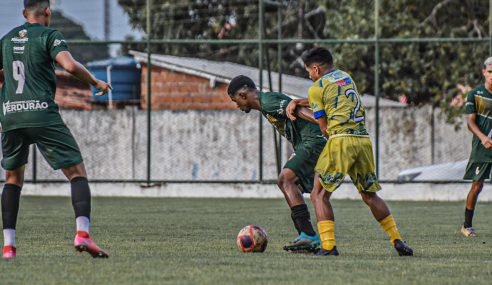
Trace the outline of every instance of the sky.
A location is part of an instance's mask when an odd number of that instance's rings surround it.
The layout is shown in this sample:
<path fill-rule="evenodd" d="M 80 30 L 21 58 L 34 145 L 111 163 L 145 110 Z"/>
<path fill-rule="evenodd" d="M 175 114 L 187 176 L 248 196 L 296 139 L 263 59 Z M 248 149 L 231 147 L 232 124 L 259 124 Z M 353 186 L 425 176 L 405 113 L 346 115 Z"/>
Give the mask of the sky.
<path fill-rule="evenodd" d="M 93 39 L 104 40 L 104 0 L 55 0 L 51 9 L 61 10 L 65 16 L 77 23 L 82 25 L 86 33 Z M 1 3 L 0 8 L 0 37 L 7 33 L 10 29 L 23 23 L 24 19 L 22 15 L 23 4 L 23 0 L 0 0 Z M 138 31 L 133 31 L 128 23 L 128 18 L 121 7 L 117 4 L 117 0 L 111 0 L 111 7 L 110 11 L 111 15 L 111 28 L 110 40 L 123 40 L 126 35 L 132 35 L 137 39 L 141 38 L 142 32 Z"/>

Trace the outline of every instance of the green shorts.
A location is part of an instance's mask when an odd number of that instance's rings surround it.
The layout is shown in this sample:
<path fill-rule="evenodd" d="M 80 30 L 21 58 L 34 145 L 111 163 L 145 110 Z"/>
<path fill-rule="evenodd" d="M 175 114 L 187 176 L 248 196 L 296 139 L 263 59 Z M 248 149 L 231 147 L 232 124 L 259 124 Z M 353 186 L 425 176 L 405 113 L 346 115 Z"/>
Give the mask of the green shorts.
<path fill-rule="evenodd" d="M 298 182 L 297 183 L 302 193 L 308 193 L 312 192 L 314 179 L 315 171 L 314 169 L 319 156 L 325 145 L 325 141 L 322 141 L 314 143 L 306 143 L 296 148 L 295 152 L 289 160 L 283 167 L 290 169 L 295 173 L 298 178 Z"/>
<path fill-rule="evenodd" d="M 7 170 L 14 170 L 28 163 L 29 149 L 30 144 L 36 144 L 39 150 L 51 167 L 55 170 L 72 166 L 82 162 L 82 157 L 78 146 L 69 129 L 64 125 L 57 125 L 41 127 L 15 129 L 2 133 L 2 149 L 3 157 L 1 163 L 2 167 Z"/>
<path fill-rule="evenodd" d="M 492 166 L 492 162 L 477 162 L 469 161 L 466 168 L 465 174 L 463 179 L 466 180 L 478 181 L 483 179 L 487 179 L 491 177 L 490 176 Z"/>

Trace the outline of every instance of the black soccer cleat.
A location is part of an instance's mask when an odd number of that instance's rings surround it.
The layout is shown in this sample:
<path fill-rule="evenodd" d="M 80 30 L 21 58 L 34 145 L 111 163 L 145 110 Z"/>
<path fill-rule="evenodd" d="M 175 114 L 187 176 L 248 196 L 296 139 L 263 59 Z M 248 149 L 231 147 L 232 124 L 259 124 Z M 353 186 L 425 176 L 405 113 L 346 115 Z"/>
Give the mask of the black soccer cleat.
<path fill-rule="evenodd" d="M 398 239 L 394 241 L 394 247 L 397 252 L 398 252 L 399 256 L 413 256 L 413 251 L 405 242 Z"/>
<path fill-rule="evenodd" d="M 338 256 L 339 254 L 338 249 L 337 251 L 336 245 L 334 248 L 330 250 L 326 250 L 321 247 L 315 254 L 315 256 Z"/>

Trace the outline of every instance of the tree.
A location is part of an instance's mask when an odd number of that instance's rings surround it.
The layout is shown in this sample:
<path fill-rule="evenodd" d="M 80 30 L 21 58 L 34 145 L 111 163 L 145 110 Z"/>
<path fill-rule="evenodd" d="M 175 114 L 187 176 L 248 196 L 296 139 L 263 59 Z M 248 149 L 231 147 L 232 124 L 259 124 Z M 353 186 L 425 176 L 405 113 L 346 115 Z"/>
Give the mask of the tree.
<path fill-rule="evenodd" d="M 443 109 L 451 120 L 458 114 L 462 113 L 462 108 L 458 109 L 451 104 L 453 97 L 462 95 L 458 84 L 469 85 L 478 85 L 481 81 L 481 64 L 488 55 L 488 44 L 452 43 L 437 43 L 426 42 L 422 43 L 383 45 L 381 51 L 381 85 L 382 95 L 395 100 L 401 93 L 407 96 L 411 104 L 430 104 Z M 383 1 L 380 14 L 381 38 L 412 38 L 453 37 L 478 38 L 486 36 L 488 9 L 484 9 L 483 1 L 467 0 L 420 1 L 397 0 L 393 1 Z M 360 36 L 370 37 L 374 34 L 373 17 L 373 5 L 362 5 L 360 1 L 341 1 L 339 9 L 331 9 L 328 19 L 337 19 L 327 24 L 325 29 L 327 36 L 339 35 L 342 39 Z M 349 70 L 354 70 L 358 78 L 367 78 L 365 85 L 368 91 L 373 90 L 374 63 L 371 56 L 373 48 L 359 47 L 353 51 L 341 52 L 341 56 L 348 58 L 356 53 L 363 55 L 360 61 L 354 60 L 343 61 Z M 335 10 L 352 24 L 349 28 L 336 25 L 336 21 L 343 20 L 335 18 Z M 350 21 L 355 17 L 362 17 L 363 21 Z M 330 5 L 337 5 L 334 0 Z"/>
<path fill-rule="evenodd" d="M 402 95 L 407 97 L 410 104 L 429 104 L 443 108 L 451 118 L 459 113 L 450 103 L 452 98 L 460 93 L 457 84 L 476 85 L 481 82 L 480 67 L 488 52 L 488 44 L 420 42 L 414 43 L 382 44 L 380 54 L 381 62 L 380 75 L 382 96 L 396 100 Z M 249 39 L 258 37 L 258 0 L 252 0 L 182 0 L 178 1 L 154 1 L 152 19 L 152 39 Z M 276 12 L 282 13 L 282 38 L 341 39 L 374 38 L 374 1 L 368 0 L 269 1 L 265 0 L 265 38 L 276 38 L 278 29 Z M 484 9 L 483 1 L 473 0 L 434 0 L 422 1 L 400 0 L 382 0 L 380 12 L 381 38 L 460 37 L 477 38 L 486 37 L 488 9 Z M 353 74 L 361 93 L 374 93 L 374 46 L 370 44 L 341 44 L 329 46 L 333 53 L 337 65 Z M 231 61 L 257 67 L 257 45 L 221 46 L 213 45 L 166 45 L 153 47 L 153 52 Z M 314 45 L 283 45 L 282 72 L 301 76 L 307 76 L 299 59 L 303 51 Z M 145 26 L 145 0 L 118 0 L 128 14 L 132 25 L 142 30 Z M 279 63 L 275 61 L 277 45 L 270 45 L 268 49 L 273 68 L 277 70 Z"/>
<path fill-rule="evenodd" d="M 152 39 L 257 39 L 259 35 L 258 30 L 259 15 L 258 0 L 187 0 L 175 1 L 153 1 L 152 10 Z M 265 25 L 265 38 L 276 38 L 278 29 L 277 12 L 282 13 L 282 37 L 289 37 L 321 37 L 324 24 L 324 14 L 322 10 L 315 10 L 320 7 L 316 2 L 303 0 L 297 1 L 265 1 L 264 17 Z M 258 67 L 258 45 L 245 44 L 239 45 L 166 45 L 152 46 L 152 52 L 182 56 L 191 56 L 215 60 L 224 60 Z M 127 13 L 134 28 L 145 31 L 146 25 L 146 1 L 140 0 L 117 0 Z M 284 45 L 283 50 L 284 58 L 282 64 L 284 69 L 291 73 L 306 75 L 304 69 L 298 60 L 304 48 L 302 45 Z M 279 64 L 275 61 L 277 45 L 270 45 L 267 49 L 272 60 L 272 68 L 277 69 Z M 297 21 L 300 14 L 305 15 L 305 21 Z"/>

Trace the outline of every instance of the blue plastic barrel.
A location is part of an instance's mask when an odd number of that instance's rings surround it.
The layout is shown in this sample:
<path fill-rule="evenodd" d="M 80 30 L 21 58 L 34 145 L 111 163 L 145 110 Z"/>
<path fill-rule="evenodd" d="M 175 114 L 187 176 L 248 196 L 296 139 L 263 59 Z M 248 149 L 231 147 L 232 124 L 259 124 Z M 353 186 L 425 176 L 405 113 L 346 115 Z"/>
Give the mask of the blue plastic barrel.
<path fill-rule="evenodd" d="M 112 101 L 133 101 L 140 100 L 141 82 L 141 70 L 140 65 L 133 57 L 116 57 L 108 59 L 90 62 L 88 64 L 88 70 L 95 75 L 95 77 L 101 80 L 108 81 L 108 66 L 110 70 L 111 83 L 113 88 L 112 93 Z M 109 96 L 106 94 L 102 96 L 93 96 L 93 100 L 97 102 L 105 102 L 109 101 Z M 95 88 L 91 87 L 93 94 L 98 92 Z"/>

